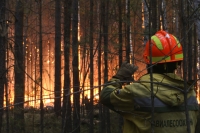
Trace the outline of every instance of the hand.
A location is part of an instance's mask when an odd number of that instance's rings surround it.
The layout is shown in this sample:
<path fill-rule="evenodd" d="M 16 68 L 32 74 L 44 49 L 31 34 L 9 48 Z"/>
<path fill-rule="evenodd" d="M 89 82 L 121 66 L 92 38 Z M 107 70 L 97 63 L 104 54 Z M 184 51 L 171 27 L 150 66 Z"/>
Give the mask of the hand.
<path fill-rule="evenodd" d="M 138 68 L 138 67 L 125 61 L 126 62 L 123 62 L 121 66 L 115 76 L 112 77 L 122 80 L 133 80 L 132 75 Z"/>

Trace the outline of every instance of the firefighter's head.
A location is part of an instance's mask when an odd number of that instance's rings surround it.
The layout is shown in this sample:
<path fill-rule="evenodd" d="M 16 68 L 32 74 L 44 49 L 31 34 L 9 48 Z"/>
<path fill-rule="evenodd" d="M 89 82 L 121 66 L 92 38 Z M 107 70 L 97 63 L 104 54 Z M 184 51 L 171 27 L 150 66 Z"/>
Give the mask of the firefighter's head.
<path fill-rule="evenodd" d="M 176 68 L 176 67 L 183 59 L 183 54 L 182 47 L 180 43 L 176 37 L 171 34 L 170 34 L 165 31 L 161 30 L 157 32 L 156 33 L 156 34 L 151 37 L 151 41 L 148 41 L 146 44 L 145 50 L 143 55 L 144 59 L 144 60 L 147 64 L 149 66 L 153 65 L 153 72 L 160 73 L 164 73 L 169 72 L 167 73 L 173 72 Z M 151 58 L 151 62 L 150 64 L 150 60 Z"/>

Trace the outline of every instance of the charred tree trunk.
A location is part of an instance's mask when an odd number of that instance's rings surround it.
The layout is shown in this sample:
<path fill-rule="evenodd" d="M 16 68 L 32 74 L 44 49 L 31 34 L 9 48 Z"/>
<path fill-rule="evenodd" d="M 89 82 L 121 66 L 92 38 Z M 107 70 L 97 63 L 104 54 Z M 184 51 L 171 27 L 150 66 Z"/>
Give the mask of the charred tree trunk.
<path fill-rule="evenodd" d="M 178 3 L 179 5 L 179 0 L 175 0 L 174 3 L 175 3 L 175 7 L 178 7 L 174 9 L 174 12 L 175 16 L 174 14 L 175 18 L 175 27 L 174 25 L 175 29 L 175 32 L 177 37 L 179 37 L 180 26 L 179 25 L 179 20 L 180 22 L 179 15 L 179 8 Z M 181 38 L 177 38 L 179 39 Z"/>
<path fill-rule="evenodd" d="M 187 76 L 189 81 L 192 80 L 193 80 L 193 71 L 192 73 L 193 69 L 194 71 L 193 60 L 194 62 L 193 57 L 194 59 L 193 55 L 193 51 L 192 53 L 193 49 L 194 45 L 193 46 L 192 39 L 192 35 L 193 37 L 192 33 L 192 29 L 193 21 L 192 21 L 190 16 L 191 12 L 190 8 L 190 4 L 191 3 L 187 2 L 187 19 L 188 17 L 187 21 L 188 19 L 187 23 L 187 27 L 188 31 L 187 29 L 188 32 L 186 41 L 187 49 L 188 56 L 187 61 L 188 66 L 187 68 L 188 74 Z"/>
<path fill-rule="evenodd" d="M 94 57 L 93 52 L 93 31 L 94 33 L 93 28 L 93 7 L 94 5 L 93 0 L 90 0 L 90 24 L 89 37 L 90 53 L 90 77 L 89 75 L 90 79 L 90 133 L 93 133 L 94 132 L 93 127 L 94 129 L 93 120 L 93 113 L 94 115 L 93 108 L 94 108 L 93 105 L 94 94 L 92 93 L 94 93 L 93 90 L 93 84 L 94 80 L 92 79 L 94 79 L 93 74 L 94 76 L 93 57 Z"/>
<path fill-rule="evenodd" d="M 150 42 L 149 43 L 151 42 L 151 37 L 154 33 L 156 29 L 156 24 L 153 25 L 153 21 L 154 23 L 156 18 L 155 17 L 157 15 L 152 13 L 156 13 L 152 8 L 154 5 L 155 0 L 151 0 L 149 4 L 149 28 L 148 26 L 149 30 L 149 37 L 148 37 Z M 151 67 L 150 69 L 150 79 L 151 85 L 150 83 L 151 89 L 151 108 L 152 106 L 151 111 L 151 132 L 154 133 L 154 123 L 153 125 L 154 117 L 154 96 L 155 98 L 153 91 L 154 93 L 153 82 L 152 84 L 153 80 L 153 74 L 152 76 L 153 71 Z M 150 48 L 149 47 L 150 55 L 152 55 L 152 49 Z M 152 63 L 152 58 L 150 58 L 150 66 Z M 154 14 L 154 17 L 151 17 L 153 16 Z"/>
<path fill-rule="evenodd" d="M 121 66 L 123 59 L 123 53 L 122 49 L 123 45 L 122 47 L 123 41 L 122 37 L 123 39 L 122 33 L 123 35 L 122 26 L 122 5 L 121 7 L 122 3 L 121 0 L 118 0 L 118 18 L 119 22 L 118 20 L 119 28 L 118 27 L 119 36 L 118 34 L 119 46 L 119 55 L 118 59 L 119 57 L 119 62 L 118 66 Z M 119 117 L 119 133 L 122 133 L 122 130 L 123 126 L 122 128 L 123 124 L 123 118 L 120 114 Z"/>
<path fill-rule="evenodd" d="M 23 38 L 23 27 L 24 9 L 23 0 L 19 0 L 17 1 L 16 2 L 15 18 L 16 16 L 15 25 L 15 44 L 14 48 L 15 52 L 14 51 L 15 61 L 14 71 L 15 75 L 15 79 L 14 92 L 15 90 L 14 102 L 15 106 L 14 107 L 14 132 L 18 132 L 22 133 L 25 132 L 24 125 L 24 91 L 25 87 L 24 84 L 25 76 L 24 69 L 24 57 Z"/>
<path fill-rule="evenodd" d="M 144 45 L 146 45 L 146 44 L 149 39 L 149 9 L 148 4 L 146 0 L 143 0 L 143 4 L 144 16 Z"/>
<path fill-rule="evenodd" d="M 198 15 L 199 12 L 200 0 L 192 0 L 194 1 L 195 11 L 196 11 L 195 16 L 195 18 L 196 30 L 197 36 L 198 44 L 200 44 L 200 24 L 199 13 Z"/>
<path fill-rule="evenodd" d="M 71 5 L 72 1 L 70 0 L 65 0 L 64 3 L 64 55 L 65 59 L 64 76 L 64 88 L 63 99 L 62 116 L 62 128 L 63 133 L 68 133 L 72 131 L 72 122 L 71 115 L 72 109 L 71 111 L 70 88 L 71 83 L 70 78 L 70 67 L 69 63 L 70 55 L 70 46 L 71 26 Z"/>
<path fill-rule="evenodd" d="M 5 17 L 5 10 L 6 2 L 5 0 L 1 0 L 0 3 L 0 10 L 1 8 L 0 17 L 0 28 L 1 26 L 0 34 L 0 61 L 1 59 L 0 66 L 0 98 L 1 96 L 0 101 L 0 133 L 1 133 L 3 118 L 2 119 L 3 115 L 3 111 L 4 97 L 4 86 L 6 82 L 6 72 L 5 67 L 6 55 L 5 57 L 6 53 L 6 41 L 7 31 L 7 27 Z"/>
<path fill-rule="evenodd" d="M 162 28 L 163 30 L 168 31 L 167 22 L 167 17 L 166 13 L 167 15 L 166 8 L 166 1 L 164 0 L 160 0 L 162 1 L 158 0 L 158 4 L 159 2 L 158 6 L 161 7 L 159 9 L 161 10 L 157 10 L 161 13 L 160 14 L 159 16 L 161 16 L 161 25 L 159 25 L 159 28 L 163 27 Z M 158 18 L 160 22 L 160 18 L 158 16 Z"/>
<path fill-rule="evenodd" d="M 122 38 L 123 37 L 122 34 L 123 34 L 122 31 L 122 8 L 121 4 L 122 4 L 121 0 L 118 0 L 118 13 L 119 15 L 118 16 L 119 20 L 118 18 L 119 22 L 118 20 L 119 26 L 118 30 L 120 31 L 118 31 L 119 33 L 118 37 L 119 41 L 119 67 L 122 63 L 122 58 L 123 60 L 122 55 L 122 49 L 123 45 L 122 47 L 123 42 L 121 41 L 123 41 Z"/>
<path fill-rule="evenodd" d="M 99 36 L 98 40 L 99 38 L 98 43 L 98 81 L 99 89 L 98 87 L 99 93 L 99 98 L 100 96 L 101 90 L 101 86 L 102 80 L 101 82 L 102 72 L 101 73 L 102 66 L 101 68 L 102 64 L 101 58 L 102 56 L 101 57 L 102 49 L 101 51 L 102 47 L 102 44 L 101 46 L 102 40 L 102 27 L 103 23 L 102 19 L 103 21 L 102 11 L 103 13 L 102 8 L 103 10 L 102 6 L 102 4 L 103 6 L 102 1 L 100 1 L 100 7 L 99 5 L 100 11 L 99 18 L 100 18 L 98 22 L 99 22 Z M 99 129 L 99 133 L 101 133 L 105 132 L 105 124 L 103 116 L 103 111 L 104 105 L 103 107 L 101 103 L 99 103 L 99 117 L 100 115 L 99 119 L 100 117 Z"/>
<path fill-rule="evenodd" d="M 102 3 L 103 1 L 102 6 L 102 11 L 103 15 L 102 13 L 103 19 L 102 17 L 103 21 L 103 32 L 104 48 L 104 82 L 105 84 L 108 80 L 108 17 L 109 7 L 108 9 L 109 5 L 108 7 L 109 3 L 109 0 L 103 0 Z M 104 118 L 106 121 L 105 120 L 106 126 L 106 132 L 108 133 L 112 132 L 110 130 L 110 113 L 108 108 L 105 108 L 104 113 Z"/>
<path fill-rule="evenodd" d="M 159 31 L 158 24 L 159 20 L 158 22 L 159 18 L 158 20 L 158 11 L 157 13 L 158 8 L 157 4 L 157 0 L 151 0 L 152 4 L 153 2 L 152 6 L 150 6 L 152 14 L 152 16 L 150 17 L 152 17 L 151 21 L 152 27 L 152 32 L 154 35 L 157 31 L 158 29 Z"/>
<path fill-rule="evenodd" d="M 130 0 L 126 0 L 126 59 L 129 63 L 130 61 Z"/>
<path fill-rule="evenodd" d="M 196 40 L 194 41 L 197 42 L 197 49 L 198 47 L 197 51 L 198 49 L 197 53 L 199 54 L 200 53 L 200 23 L 199 14 L 199 10 L 200 0 L 193 0 L 194 4 L 194 7 L 196 8 L 194 8 L 196 12 L 195 13 L 195 24 L 196 30 L 195 28 L 195 33 L 197 36 Z M 200 116 L 198 116 L 198 120 L 195 133 L 199 133 L 200 131 Z M 198 72 L 198 77 L 200 77 L 200 68 L 198 65 L 197 71 L 198 69 L 197 74 Z M 197 61 L 198 64 L 200 61 L 200 54 L 199 56 L 198 54 Z M 198 97 L 198 101 L 200 98 L 200 97 Z M 199 86 L 198 87 L 199 89 Z"/>
<path fill-rule="evenodd" d="M 42 0 L 40 0 L 39 5 L 39 62 L 40 78 L 40 127 L 41 133 L 45 132 L 44 131 L 44 125 L 43 127 L 44 121 L 43 123 L 44 119 L 44 111 L 43 96 L 43 53 L 42 55 L 43 51 L 43 47 L 42 36 Z"/>
<path fill-rule="evenodd" d="M 188 68 L 187 61 L 188 55 L 187 50 L 188 48 L 187 41 L 188 43 L 187 38 L 188 40 L 187 36 L 187 32 L 184 31 L 187 31 L 187 15 L 186 17 L 184 12 L 185 10 L 185 1 L 183 0 L 181 0 L 180 11 L 181 16 L 182 28 L 181 32 L 182 36 L 181 43 L 183 47 L 183 53 L 184 57 L 183 62 L 183 71 L 184 87 L 184 95 L 185 115 L 186 119 L 187 131 L 189 133 L 191 133 L 190 124 L 189 115 L 187 103 L 187 88 L 188 70 L 187 72 Z"/>
<path fill-rule="evenodd" d="M 55 80 L 54 91 L 55 96 L 54 103 L 54 110 L 57 116 L 60 116 L 61 114 L 61 0 L 56 0 L 55 3 L 55 78 L 54 76 Z"/>
<path fill-rule="evenodd" d="M 80 92 L 79 94 L 80 89 L 79 72 L 78 63 L 79 65 L 78 54 L 78 0 L 73 0 L 72 3 L 72 14 L 73 12 L 72 21 L 72 57 L 73 55 L 72 59 L 73 75 L 73 94 L 74 92 L 73 101 L 73 108 L 74 106 L 73 113 L 73 128 L 74 132 L 80 132 L 80 125 L 79 127 L 80 121 Z"/>

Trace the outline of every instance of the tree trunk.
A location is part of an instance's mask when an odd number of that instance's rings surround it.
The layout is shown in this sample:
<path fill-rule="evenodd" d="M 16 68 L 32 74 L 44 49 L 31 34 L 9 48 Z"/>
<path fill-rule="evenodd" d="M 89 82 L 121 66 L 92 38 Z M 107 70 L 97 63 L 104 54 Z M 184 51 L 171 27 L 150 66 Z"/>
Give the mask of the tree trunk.
<path fill-rule="evenodd" d="M 179 23 L 179 19 L 180 21 L 179 16 L 179 8 L 176 8 L 174 12 L 175 12 L 175 31 L 177 38 L 179 35 L 179 30 L 180 32 L 179 28 L 180 30 L 179 26 L 180 28 Z M 174 3 L 175 1 L 175 6 L 180 7 L 178 6 L 179 2 L 178 1 L 180 0 L 175 0 Z M 179 38 L 178 38 L 179 40 L 181 39 Z"/>
<path fill-rule="evenodd" d="M 4 86 L 6 82 L 6 72 L 5 67 L 6 55 L 5 57 L 6 53 L 6 41 L 7 31 L 7 27 L 5 17 L 5 9 L 6 3 L 5 5 L 6 1 L 5 0 L 1 0 L 0 3 L 0 10 L 1 8 L 0 17 L 0 25 L 1 29 L 0 32 L 0 61 L 1 59 L 0 66 L 0 133 L 1 133 L 2 126 L 3 118 L 2 120 L 3 115 L 4 93 Z"/>
<path fill-rule="evenodd" d="M 102 67 L 102 63 L 101 58 L 102 60 L 101 56 L 102 57 L 101 55 L 102 51 L 101 52 L 102 46 L 101 47 L 102 39 L 102 30 L 103 20 L 102 22 L 103 18 L 103 17 L 102 13 L 103 15 L 102 11 L 103 12 L 102 8 L 103 10 L 102 5 L 103 5 L 102 3 L 104 2 L 100 1 L 99 8 L 100 10 L 98 22 L 99 24 L 99 36 L 98 40 L 99 38 L 98 43 L 98 81 L 99 89 L 98 87 L 99 92 L 99 96 L 100 98 L 101 89 L 101 85 L 102 79 L 101 81 L 102 74 L 101 69 L 102 69 L 101 65 Z M 99 128 L 99 133 L 101 133 L 105 132 L 105 124 L 103 116 L 103 111 L 104 105 L 103 107 L 101 103 L 99 103 L 99 115 L 100 119 Z"/>
<path fill-rule="evenodd" d="M 43 47 L 42 36 L 42 0 L 40 0 L 39 5 L 39 67 L 40 73 L 39 71 L 40 75 L 40 127 L 41 133 L 44 133 L 44 125 L 43 127 L 44 121 L 43 123 L 44 119 L 44 111 L 43 96 L 43 53 L 42 55 L 43 51 Z"/>
<path fill-rule="evenodd" d="M 24 83 L 24 61 L 24 56 L 23 37 L 23 25 L 24 9 L 23 0 L 19 0 L 17 1 L 16 2 L 15 18 L 16 16 L 15 25 L 15 44 L 14 48 L 15 52 L 14 54 L 15 58 L 15 67 L 14 65 L 15 80 L 14 91 L 15 89 L 14 104 L 15 104 L 14 109 L 14 131 L 17 132 L 21 132 L 21 133 L 25 132 L 24 125 L 24 88 L 25 90 Z"/>
<path fill-rule="evenodd" d="M 119 40 L 119 67 L 122 63 L 122 43 L 123 45 L 122 34 L 123 34 L 122 31 L 122 8 L 121 4 L 122 4 L 121 0 L 118 0 L 118 14 L 119 20 L 118 18 L 119 22 L 118 20 L 119 26 L 118 30 L 119 34 L 118 32 L 119 36 L 118 34 Z"/>
<path fill-rule="evenodd" d="M 54 89 L 55 93 L 54 106 L 54 110 L 57 116 L 60 116 L 61 114 L 61 0 L 56 0 L 55 3 L 55 78 L 54 76 L 55 80 L 55 84 L 54 87 L 55 87 Z"/>
<path fill-rule="evenodd" d="M 158 27 L 161 27 L 159 28 L 164 27 L 162 29 L 166 31 L 168 31 L 167 24 L 167 18 L 166 5 L 166 1 L 164 0 L 159 1 L 161 0 L 159 0 L 158 3 L 159 3 L 160 11 L 161 14 L 159 16 L 161 16 L 162 21 L 162 25 Z M 159 21 L 160 21 L 159 17 L 158 16 Z"/>
<path fill-rule="evenodd" d="M 192 39 L 192 26 L 191 28 L 193 21 L 190 20 L 190 18 L 187 22 L 187 27 L 188 31 L 187 29 L 188 32 L 186 42 L 188 42 L 187 45 L 187 50 L 188 56 L 187 60 L 188 70 L 187 69 L 188 73 L 187 76 L 189 81 L 192 80 L 193 80 L 193 75 L 192 71 L 194 70 L 193 61 L 194 61 L 193 58 L 193 51 L 192 53 L 193 49 L 194 45 L 193 46 Z M 190 3 L 188 1 L 187 4 L 187 13 L 188 19 L 191 13 L 190 7 Z"/>
<path fill-rule="evenodd" d="M 123 41 L 122 36 L 123 38 L 122 33 L 123 35 L 122 26 L 122 5 L 121 7 L 122 3 L 121 0 L 118 0 L 118 16 L 119 20 L 118 18 L 119 22 L 118 20 L 119 26 L 118 30 L 119 34 L 118 32 L 119 36 L 118 34 L 119 46 L 119 51 L 118 49 L 119 53 L 119 58 L 118 56 L 119 59 L 118 66 L 121 66 L 123 60 L 122 56 L 123 58 L 123 53 L 122 49 L 123 45 L 122 47 L 123 43 Z M 122 133 L 123 123 L 123 118 L 120 114 L 119 116 L 119 133 Z"/>
<path fill-rule="evenodd" d="M 189 115 L 187 103 L 187 77 L 188 79 L 187 75 L 188 77 L 187 60 L 188 56 L 187 51 L 188 48 L 187 43 L 187 32 L 184 31 L 187 31 L 187 22 L 186 24 L 187 19 L 186 19 L 187 17 L 184 12 L 185 10 L 185 1 L 183 0 L 181 0 L 180 11 L 181 17 L 181 21 L 183 25 L 182 26 L 183 29 L 181 30 L 182 36 L 181 42 L 183 47 L 183 53 L 184 57 L 183 62 L 183 71 L 184 87 L 184 96 L 185 114 L 186 118 L 187 132 L 190 133 L 191 133 L 190 124 Z"/>
<path fill-rule="evenodd" d="M 146 44 L 149 39 L 149 9 L 148 4 L 146 0 L 143 0 L 143 4 L 144 16 L 144 45 L 146 45 Z"/>
<path fill-rule="evenodd" d="M 122 31 L 123 33 L 122 28 L 123 30 L 122 23 L 122 8 L 121 4 L 122 6 L 122 1 L 120 0 L 118 0 L 118 19 L 119 17 L 118 21 L 119 19 L 118 24 L 119 22 L 118 26 L 119 26 L 118 30 L 119 34 L 118 32 L 119 36 L 118 34 L 119 46 L 119 51 L 118 49 L 119 53 L 119 57 L 118 55 L 119 61 L 119 62 L 118 66 L 120 67 L 123 61 L 123 57 L 122 59 L 123 55 L 123 50 L 122 52 L 123 45 L 123 41 L 122 36 L 123 38 L 122 33 L 123 35 Z M 119 116 L 119 133 L 120 133 L 124 132 L 122 131 L 123 125 L 123 118 L 120 114 Z"/>
<path fill-rule="evenodd" d="M 126 0 L 126 61 L 130 62 L 130 0 Z"/>
<path fill-rule="evenodd" d="M 154 4 L 151 6 L 150 6 L 152 14 L 151 12 L 151 14 L 152 20 L 151 18 L 152 30 L 152 34 L 154 34 L 159 30 L 158 25 L 159 20 L 158 22 L 159 18 L 158 20 L 158 11 L 157 13 L 158 8 L 157 10 L 158 5 L 157 4 L 157 0 L 152 0 L 150 1 Z"/>
<path fill-rule="evenodd" d="M 153 11 L 152 7 L 154 6 L 158 5 L 154 3 L 155 1 L 156 0 L 151 0 L 149 4 L 149 28 L 148 26 L 149 30 L 149 43 L 151 43 L 151 37 L 154 33 L 156 29 L 157 25 L 156 27 L 156 24 L 153 25 L 152 23 L 156 21 L 155 19 L 156 19 L 155 15 L 156 17 L 157 16 L 155 10 L 155 7 L 154 8 L 154 12 Z M 153 125 L 154 117 L 154 95 L 153 91 L 154 93 L 153 84 L 153 77 L 152 72 L 153 74 L 152 66 L 150 69 L 150 79 L 151 85 L 150 83 L 151 87 L 151 108 L 152 106 L 151 111 L 151 132 L 154 133 L 154 123 Z M 150 48 L 149 47 L 150 55 L 152 55 L 152 49 Z M 150 66 L 152 63 L 152 58 L 150 58 Z M 152 17 L 153 15 L 154 15 L 154 17 Z M 155 13 L 156 14 L 152 14 L 154 13 Z"/>
<path fill-rule="evenodd" d="M 71 83 L 70 78 L 70 69 L 69 71 L 70 65 L 69 66 L 70 62 L 69 63 L 70 56 L 70 43 L 71 29 L 70 31 L 71 25 L 71 0 L 65 0 L 64 3 L 64 58 L 65 62 L 64 73 L 64 88 L 63 99 L 62 116 L 62 125 L 63 133 L 70 133 L 72 130 L 72 123 L 71 114 L 72 110 L 71 109 L 70 90 L 71 86 L 70 88 Z"/>
<path fill-rule="evenodd" d="M 90 77 L 89 75 L 90 79 L 90 133 L 93 133 L 94 132 L 93 127 L 94 129 L 93 120 L 93 113 L 94 115 L 93 108 L 94 108 L 93 105 L 94 94 L 92 93 L 94 93 L 93 90 L 93 85 L 94 79 L 93 81 L 94 76 L 93 78 L 94 73 L 93 60 L 94 57 L 93 52 L 93 31 L 94 33 L 93 28 L 93 12 L 94 14 L 93 9 L 93 0 L 90 0 L 90 21 L 89 19 L 90 23 L 89 37 L 90 53 Z"/>
<path fill-rule="evenodd" d="M 198 10 L 197 11 L 195 14 L 195 19 L 196 17 L 195 21 L 196 31 L 195 31 L 197 35 L 197 46 L 198 50 L 197 53 L 199 54 L 200 52 L 200 24 L 199 13 L 199 9 L 198 9 L 200 4 L 200 0 L 193 0 L 195 8 L 194 10 Z M 198 116 L 198 120 L 195 133 L 199 133 L 200 131 L 200 116 Z M 199 73 L 200 70 L 199 65 L 197 69 L 198 70 L 197 74 L 198 72 L 198 77 L 200 77 L 200 71 Z M 199 56 L 198 54 L 197 60 L 198 64 L 200 61 L 200 54 Z M 195 41 L 196 43 L 196 40 Z M 198 98 L 199 100 L 199 97 Z"/>
<path fill-rule="evenodd" d="M 198 48 L 198 52 L 200 52 L 200 45 L 199 47 L 200 43 L 200 24 L 199 13 L 198 15 L 199 11 L 200 0 L 193 0 L 194 2 L 195 9 L 193 10 L 197 11 L 195 13 L 195 22 L 196 28 L 197 40 Z M 200 77 L 200 71 L 199 73 L 200 69 L 200 66 L 198 69 L 198 77 Z M 200 61 L 200 54 L 198 58 L 198 64 Z"/>
<path fill-rule="evenodd" d="M 103 33 L 104 47 L 104 82 L 105 84 L 108 80 L 108 16 L 109 8 L 108 10 L 109 6 L 108 7 L 109 3 L 109 0 L 105 0 L 101 1 L 103 2 L 102 8 L 103 16 L 103 31 L 104 35 Z M 106 127 L 106 132 L 108 133 L 112 132 L 110 130 L 110 113 L 108 108 L 105 108 L 104 118 L 106 118 L 106 125 L 105 129 Z"/>
<path fill-rule="evenodd" d="M 79 62 L 78 57 L 78 0 L 73 0 L 72 3 L 72 14 L 73 12 L 72 19 L 72 57 L 73 55 L 72 59 L 73 75 L 73 94 L 74 92 L 73 99 L 74 108 L 73 111 L 73 128 L 74 132 L 80 132 L 80 125 L 79 127 L 80 121 L 80 92 L 79 94 L 80 89 L 79 74 L 79 70 L 78 66 Z"/>
<path fill-rule="evenodd" d="M 200 0 L 193 0 L 194 2 L 195 9 L 199 9 L 197 11 L 197 13 L 195 13 L 195 18 L 196 18 L 195 20 L 196 28 L 197 35 L 198 39 L 197 37 L 198 41 L 198 44 L 200 44 L 200 19 L 198 18 L 199 16 L 198 12 L 199 14 L 199 10 Z"/>

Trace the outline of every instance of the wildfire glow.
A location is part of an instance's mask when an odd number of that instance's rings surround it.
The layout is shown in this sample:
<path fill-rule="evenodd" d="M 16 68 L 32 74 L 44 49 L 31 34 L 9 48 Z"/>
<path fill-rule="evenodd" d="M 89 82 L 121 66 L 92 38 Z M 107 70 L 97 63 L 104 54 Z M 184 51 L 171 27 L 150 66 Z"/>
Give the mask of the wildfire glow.
<path fill-rule="evenodd" d="M 200 94 L 199 87 L 197 87 L 198 89 L 196 90 L 197 96 L 197 100 L 199 104 L 200 102 Z M 199 85 L 198 84 L 198 86 L 199 86 Z"/>

